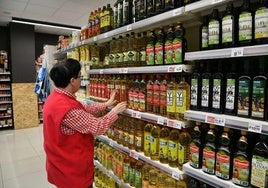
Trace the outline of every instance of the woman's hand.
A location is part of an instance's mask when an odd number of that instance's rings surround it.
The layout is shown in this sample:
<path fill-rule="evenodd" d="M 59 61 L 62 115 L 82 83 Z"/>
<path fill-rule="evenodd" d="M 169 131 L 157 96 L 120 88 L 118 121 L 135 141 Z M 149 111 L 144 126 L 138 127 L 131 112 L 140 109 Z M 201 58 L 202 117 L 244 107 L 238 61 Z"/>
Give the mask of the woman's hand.
<path fill-rule="evenodd" d="M 124 111 L 125 109 L 126 111 L 127 106 L 127 102 L 125 101 L 123 102 L 121 102 L 117 104 L 113 109 L 112 107 L 112 111 L 117 114 L 118 114 Z"/>
<path fill-rule="evenodd" d="M 115 100 L 115 97 L 118 92 L 117 90 L 112 90 L 110 97 L 110 99 L 109 100 L 105 102 L 105 105 L 108 107 L 112 106 L 117 103 L 117 100 Z"/>

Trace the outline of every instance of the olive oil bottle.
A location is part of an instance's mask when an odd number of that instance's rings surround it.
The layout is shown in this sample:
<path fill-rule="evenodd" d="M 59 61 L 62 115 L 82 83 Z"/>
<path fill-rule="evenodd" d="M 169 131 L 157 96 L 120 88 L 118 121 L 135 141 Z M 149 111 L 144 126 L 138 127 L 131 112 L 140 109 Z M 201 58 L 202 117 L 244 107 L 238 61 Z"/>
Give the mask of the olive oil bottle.
<path fill-rule="evenodd" d="M 190 81 L 190 100 L 190 109 L 193 110 L 198 110 L 200 109 L 201 97 L 201 64 L 202 63 L 198 62 L 195 69 L 194 70 L 191 76 Z"/>
<path fill-rule="evenodd" d="M 219 17 L 219 13 L 218 9 L 213 9 L 213 10 L 210 20 L 209 18 L 208 29 L 209 36 L 208 47 L 210 49 L 219 49 L 221 46 L 221 21 Z"/>
<path fill-rule="evenodd" d="M 190 86 L 186 80 L 187 79 L 183 76 L 182 76 L 179 83 L 177 87 L 176 94 L 176 115 L 179 117 L 175 118 L 181 121 L 184 121 L 184 115 L 185 111 L 190 109 Z"/>
<path fill-rule="evenodd" d="M 144 130 L 145 122 L 142 120 L 138 120 L 136 127 L 135 142 L 135 151 L 140 152 L 144 151 L 143 150 L 144 144 Z"/>
<path fill-rule="evenodd" d="M 176 98 L 177 82 L 175 80 L 175 76 L 173 75 L 172 74 L 170 82 L 168 82 L 167 87 L 167 117 L 171 119 L 175 119 L 176 117 Z"/>
<path fill-rule="evenodd" d="M 211 110 L 212 98 L 212 75 L 210 70 L 210 66 L 212 66 L 208 63 L 207 62 L 205 66 L 205 70 L 202 74 L 201 79 L 201 102 L 200 107 L 202 111 L 209 111 Z"/>
<path fill-rule="evenodd" d="M 190 143 L 190 148 L 189 161 L 190 166 L 194 167 L 195 168 L 201 168 L 202 163 L 203 145 L 201 135 L 201 124 L 200 122 L 196 122 L 196 124 L 193 129 L 192 134 L 192 138 L 193 138 L 191 142 Z"/>
<path fill-rule="evenodd" d="M 258 5 L 258 7 L 256 11 L 255 12 L 255 19 L 254 24 L 255 22 L 254 33 L 255 43 L 258 44 L 267 44 L 268 42 L 268 34 L 267 36 L 268 30 L 268 26 L 267 21 L 268 17 L 267 13 L 268 9 L 268 4 L 267 0 L 259 0 Z"/>
<path fill-rule="evenodd" d="M 188 128 L 182 128 L 182 131 L 180 135 L 179 136 L 178 154 L 178 166 L 180 170 L 182 170 L 183 164 L 189 162 L 190 146 L 191 139 L 192 139 L 190 134 Z"/>
<path fill-rule="evenodd" d="M 223 179 L 228 180 L 231 178 L 232 164 L 232 152 L 230 147 L 231 141 L 229 133 L 229 129 L 228 127 L 224 127 L 224 131 L 221 136 L 220 139 L 220 146 L 217 151 L 216 156 L 216 168 L 215 175 L 220 178 Z"/>
<path fill-rule="evenodd" d="M 168 154 L 168 160 L 169 166 L 174 167 L 178 167 L 178 153 L 179 137 L 180 133 L 179 130 L 175 129 L 172 129 L 170 132 L 169 136 L 168 147 L 169 147 Z"/>
<path fill-rule="evenodd" d="M 169 136 L 170 132 L 168 127 L 164 126 L 163 126 L 160 131 L 159 142 L 159 161 L 162 163 L 167 164 L 168 162 L 168 148 L 169 150 L 168 144 Z"/>
<path fill-rule="evenodd" d="M 209 42 L 208 35 L 209 37 L 208 28 L 208 16 L 204 16 L 203 18 L 203 22 L 201 26 L 200 27 L 200 50 L 207 50 L 208 48 L 208 40 Z"/>
<path fill-rule="evenodd" d="M 149 157 L 150 156 L 151 148 L 151 143 L 152 137 L 151 133 L 153 126 L 154 125 L 148 122 L 145 126 L 144 129 L 144 155 Z"/>
<path fill-rule="evenodd" d="M 249 186 L 250 176 L 250 159 L 248 153 L 248 143 L 247 132 L 242 130 L 241 132 L 241 136 L 238 141 L 237 144 L 237 150 L 234 154 L 233 162 L 232 181 L 235 184 L 245 187 Z"/>
<path fill-rule="evenodd" d="M 260 139 L 259 140 L 255 145 L 253 151 L 253 156 L 251 162 L 251 182 L 250 180 L 251 187 L 255 188 L 260 187 L 267 188 L 268 186 L 268 139 L 267 135 L 260 135 Z"/>
<path fill-rule="evenodd" d="M 215 125 L 211 124 L 210 123 L 210 128 L 208 132 L 207 133 L 206 138 L 206 142 L 203 149 L 203 153 L 202 168 L 203 171 L 209 174 L 215 174 L 216 156 L 217 148 L 216 144 L 216 140 Z"/>
<path fill-rule="evenodd" d="M 151 140 L 150 155 L 151 160 L 158 160 L 159 158 L 159 143 L 160 131 L 160 127 L 158 125 L 154 124 L 151 130 L 151 135 L 152 139 Z"/>

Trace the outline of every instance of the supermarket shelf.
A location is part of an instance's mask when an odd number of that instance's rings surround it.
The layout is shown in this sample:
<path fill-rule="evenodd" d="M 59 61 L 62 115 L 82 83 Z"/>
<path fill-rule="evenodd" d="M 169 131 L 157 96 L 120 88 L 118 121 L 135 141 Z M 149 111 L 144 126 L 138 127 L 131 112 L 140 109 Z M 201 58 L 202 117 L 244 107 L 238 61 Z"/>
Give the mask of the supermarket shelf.
<path fill-rule="evenodd" d="M 130 184 L 124 183 L 124 181 L 118 178 L 113 172 L 114 171 L 108 170 L 106 170 L 108 169 L 104 167 L 99 161 L 95 160 L 94 159 L 94 163 L 95 167 L 96 167 L 109 177 L 110 177 L 118 184 L 122 187 L 125 188 L 132 188 L 132 186 L 128 185 Z"/>
<path fill-rule="evenodd" d="M 11 124 L 2 124 L 4 125 L 0 125 L 0 128 L 3 128 L 1 129 L 6 128 L 12 128 L 14 126 Z"/>
<path fill-rule="evenodd" d="M 7 91 L 11 90 L 11 88 L 0 88 L 0 91 Z"/>
<path fill-rule="evenodd" d="M 102 69 L 98 69 L 88 70 L 87 73 L 90 74 L 132 74 L 141 73 L 139 74 L 146 73 L 169 73 L 188 72 L 192 72 L 192 70 L 193 66 L 189 65 L 179 64 L 181 65 L 172 65 L 152 66 L 137 67 L 121 68 L 116 68 Z"/>
<path fill-rule="evenodd" d="M 9 79 L 0 79 L 0 82 L 8 82 L 12 81 L 8 78 Z"/>
<path fill-rule="evenodd" d="M 11 75 L 11 72 L 0 72 L 0 75 Z"/>
<path fill-rule="evenodd" d="M 0 97 L 11 97 L 11 94 L 5 94 L 1 95 L 0 93 Z"/>
<path fill-rule="evenodd" d="M 98 139 L 112 147 L 123 152 L 131 157 L 132 157 L 135 159 L 151 165 L 166 173 L 175 179 L 182 179 L 184 175 L 184 173 L 177 168 L 173 168 L 167 165 L 168 164 L 163 164 L 158 161 L 154 161 L 147 157 L 141 152 L 137 152 L 133 150 L 130 150 L 126 147 L 122 145 L 120 145 L 115 141 L 112 140 L 105 136 L 98 136 L 97 139 Z"/>
<path fill-rule="evenodd" d="M 0 116 L 0 119 L 11 119 L 13 117 L 10 115 L 6 115 L 4 116 Z"/>
<path fill-rule="evenodd" d="M 259 56 L 268 55 L 268 46 L 267 44 L 265 45 L 260 45 L 252 46 L 240 47 L 223 49 L 211 50 L 201 51 L 193 52 L 189 52 L 185 53 L 185 60 L 187 61 L 194 60 L 213 59 L 227 58 L 242 57 L 255 56 Z"/>
<path fill-rule="evenodd" d="M 208 113 L 208 112 L 195 111 L 189 110 L 190 111 L 186 111 L 184 115 L 185 119 L 202 122 L 209 123 L 222 126 L 226 126 L 232 128 L 242 130 L 244 130 L 257 133 L 264 134 L 268 135 L 268 122 L 262 121 L 246 118 L 221 114 Z"/>
<path fill-rule="evenodd" d="M 12 101 L 0 101 L 0 104 L 12 104 Z"/>
<path fill-rule="evenodd" d="M 194 13 L 203 11 L 204 10 L 208 10 L 212 8 L 216 8 L 214 7 L 220 5 L 225 4 L 227 4 L 225 3 L 232 0 L 201 0 L 203 1 L 199 1 L 186 5 L 185 8 L 185 12 L 190 12 Z"/>
<path fill-rule="evenodd" d="M 208 184 L 215 187 L 220 188 L 241 188 L 241 186 L 236 185 L 231 182 L 231 180 L 223 180 L 214 175 L 211 175 L 204 172 L 200 169 L 196 169 L 190 166 L 189 163 L 187 163 L 183 165 L 183 169 L 184 173 L 190 176 Z"/>

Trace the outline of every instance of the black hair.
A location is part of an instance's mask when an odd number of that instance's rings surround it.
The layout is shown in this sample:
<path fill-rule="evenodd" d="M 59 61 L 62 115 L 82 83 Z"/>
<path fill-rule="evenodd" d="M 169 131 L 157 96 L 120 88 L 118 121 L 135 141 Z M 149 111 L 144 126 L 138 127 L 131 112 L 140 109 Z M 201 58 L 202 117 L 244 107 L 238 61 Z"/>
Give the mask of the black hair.
<path fill-rule="evenodd" d="M 50 77 L 53 81 L 56 87 L 65 88 L 70 82 L 71 78 L 78 78 L 81 67 L 80 63 L 77 60 L 73 59 L 67 59 L 66 61 L 62 61 L 55 64 L 52 68 L 49 74 Z"/>

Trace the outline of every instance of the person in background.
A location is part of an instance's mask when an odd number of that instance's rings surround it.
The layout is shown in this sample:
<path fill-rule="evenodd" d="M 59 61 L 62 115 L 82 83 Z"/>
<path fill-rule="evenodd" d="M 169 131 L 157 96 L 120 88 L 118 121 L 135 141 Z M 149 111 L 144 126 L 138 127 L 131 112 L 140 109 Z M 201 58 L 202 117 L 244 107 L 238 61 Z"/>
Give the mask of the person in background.
<path fill-rule="evenodd" d="M 73 59 L 68 59 L 65 61 L 57 63 L 52 67 L 49 75 L 56 87 L 46 100 L 43 109 L 43 124 L 44 148 L 46 155 L 46 168 L 48 181 L 53 184 L 58 188 L 87 188 L 92 187 L 94 171 L 94 165 L 93 161 L 94 153 L 94 136 L 101 135 L 105 133 L 108 129 L 118 118 L 118 114 L 122 112 L 126 109 L 127 102 L 122 102 L 115 105 L 117 102 L 115 99 L 116 92 L 114 90 L 111 94 L 110 99 L 103 103 L 89 104 L 83 104 L 76 100 L 75 93 L 79 90 L 81 82 L 81 66 L 79 62 Z M 96 114 L 112 106 L 114 106 L 107 114 L 102 117 L 95 117 Z"/>

